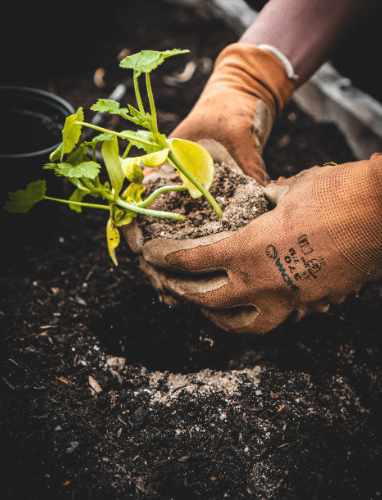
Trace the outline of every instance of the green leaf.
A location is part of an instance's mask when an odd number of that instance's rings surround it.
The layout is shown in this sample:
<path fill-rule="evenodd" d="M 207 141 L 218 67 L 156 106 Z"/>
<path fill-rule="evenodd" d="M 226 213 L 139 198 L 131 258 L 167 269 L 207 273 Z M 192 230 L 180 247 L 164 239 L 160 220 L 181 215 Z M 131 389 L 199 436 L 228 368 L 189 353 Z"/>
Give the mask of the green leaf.
<path fill-rule="evenodd" d="M 89 191 L 78 188 L 77 188 L 70 197 L 69 200 L 72 201 L 76 202 L 80 202 L 83 200 L 84 196 L 88 194 L 90 192 Z M 81 213 L 83 208 L 79 205 L 69 204 L 69 208 L 79 213 Z"/>
<path fill-rule="evenodd" d="M 50 161 L 54 162 L 52 161 L 60 160 L 63 155 L 63 149 L 64 143 L 62 142 L 58 148 L 50 154 Z"/>
<path fill-rule="evenodd" d="M 55 173 L 70 178 L 80 178 L 84 177 L 87 178 L 92 179 L 96 178 L 100 170 L 101 166 L 97 163 L 92 161 L 88 161 L 75 166 L 68 163 L 61 163 L 57 164 L 57 169 Z"/>
<path fill-rule="evenodd" d="M 152 118 L 150 113 L 143 113 L 138 110 L 129 104 L 128 103 L 129 112 L 130 110 L 131 117 L 129 117 L 130 121 L 132 121 L 136 124 L 149 129 L 152 123 Z"/>
<path fill-rule="evenodd" d="M 27 213 L 34 204 L 44 199 L 46 190 L 46 184 L 45 180 L 41 180 L 32 182 L 23 190 L 19 190 L 15 192 L 9 194 L 10 201 L 7 201 L 5 206 L 3 208 L 9 212 L 14 213 Z"/>
<path fill-rule="evenodd" d="M 143 130 L 135 131 L 126 130 L 121 132 L 122 135 L 126 134 L 130 135 L 128 139 L 132 145 L 144 150 L 147 153 L 152 153 L 160 150 L 162 148 L 155 143 L 155 139 L 152 133 L 148 131 Z M 139 139 L 143 139 L 152 143 L 150 145 L 145 143 L 140 142 Z M 163 134 L 161 134 L 164 139 L 167 137 Z M 135 138 L 138 140 L 131 139 L 131 137 Z"/>
<path fill-rule="evenodd" d="M 102 156 L 104 160 L 106 166 L 114 193 L 118 195 L 122 188 L 124 180 L 124 175 L 122 169 L 122 161 L 119 155 L 119 149 L 117 137 L 114 136 L 112 140 L 108 141 L 104 141 L 101 150 Z"/>
<path fill-rule="evenodd" d="M 120 63 L 120 67 L 134 70 L 134 78 L 139 77 L 143 72 L 147 73 L 150 72 L 161 64 L 167 58 L 175 55 L 189 52 L 189 50 L 184 50 L 174 49 L 161 52 L 160 51 L 144 50 L 139 53 L 129 56 L 125 57 Z"/>
<path fill-rule="evenodd" d="M 96 104 L 95 104 L 90 108 L 91 110 L 103 113 L 104 112 L 108 112 L 111 114 L 118 114 L 122 116 L 124 116 L 124 114 L 128 114 L 128 112 L 127 108 L 120 108 L 120 103 L 116 101 L 107 99 L 99 99 Z"/>
<path fill-rule="evenodd" d="M 127 104 L 131 115 L 135 118 L 140 119 L 145 116 L 145 115 L 135 108 L 129 104 Z"/>
<path fill-rule="evenodd" d="M 141 184 L 137 184 L 131 183 L 128 187 L 123 193 L 121 197 L 123 200 L 129 203 L 132 202 L 138 203 L 142 201 L 142 195 L 145 189 Z M 114 215 L 115 225 L 118 227 L 130 224 L 133 220 L 138 214 L 135 212 L 126 209 L 121 211 L 117 206 L 114 210 Z"/>
<path fill-rule="evenodd" d="M 96 145 L 97 144 L 102 141 L 106 141 L 111 140 L 115 137 L 114 134 L 112 134 L 102 133 L 93 138 L 91 142 L 87 142 L 86 144 L 90 146 Z"/>
<path fill-rule="evenodd" d="M 77 125 L 76 121 L 82 122 L 84 119 L 83 107 L 79 107 L 76 114 L 70 116 L 66 118 L 65 125 L 62 133 L 63 137 L 63 148 L 61 152 L 61 161 L 65 153 L 69 153 L 73 150 L 77 143 L 81 135 L 82 125 Z"/>
<path fill-rule="evenodd" d="M 112 211 L 106 227 L 107 241 L 109 253 L 116 267 L 118 264 L 115 254 L 115 250 L 118 246 L 120 242 L 120 236 L 119 231 L 115 225 L 113 217 Z"/>
<path fill-rule="evenodd" d="M 167 141 L 170 145 L 170 147 L 173 152 L 179 159 L 187 170 L 195 176 L 208 191 L 213 181 L 214 175 L 214 162 L 208 151 L 198 144 L 194 142 L 186 140 L 173 138 Z M 177 172 L 193 198 L 202 197 L 202 193 L 179 171 Z"/>
<path fill-rule="evenodd" d="M 74 185 L 78 188 L 82 190 L 86 190 L 84 187 L 84 186 L 78 178 L 69 178 L 68 180 Z M 95 196 L 97 195 L 93 194 L 91 195 Z M 90 192 L 89 190 L 86 191 Z"/>
<path fill-rule="evenodd" d="M 42 168 L 45 169 L 56 170 L 58 165 L 57 163 L 46 163 L 48 164 L 44 164 Z"/>
<path fill-rule="evenodd" d="M 89 159 L 86 154 L 87 152 L 87 144 L 83 143 L 79 145 L 79 147 L 66 159 L 66 163 L 68 163 L 72 165 L 72 166 L 76 166 L 81 163 L 88 161 Z"/>

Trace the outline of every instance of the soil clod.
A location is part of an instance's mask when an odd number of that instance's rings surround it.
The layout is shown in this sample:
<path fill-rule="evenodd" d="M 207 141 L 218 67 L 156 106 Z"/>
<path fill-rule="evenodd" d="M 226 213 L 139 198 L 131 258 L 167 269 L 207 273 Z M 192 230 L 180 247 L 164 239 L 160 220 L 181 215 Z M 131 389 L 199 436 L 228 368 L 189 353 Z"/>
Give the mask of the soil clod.
<path fill-rule="evenodd" d="M 146 240 L 156 238 L 172 238 L 176 239 L 197 238 L 224 231 L 239 230 L 256 218 L 266 212 L 268 208 L 268 204 L 261 186 L 252 178 L 234 171 L 226 164 L 215 164 L 215 173 L 214 180 L 209 191 L 218 203 L 223 212 L 223 216 L 219 217 L 204 197 L 193 199 L 187 191 L 166 193 L 155 199 L 149 208 L 155 210 L 165 210 L 186 216 L 186 220 L 182 222 L 162 218 L 139 216 L 138 221 Z M 169 183 L 165 177 L 158 177 L 152 182 L 147 182 L 145 195 L 149 195 L 156 189 Z M 170 184 L 181 184 L 180 179 L 175 175 Z"/>

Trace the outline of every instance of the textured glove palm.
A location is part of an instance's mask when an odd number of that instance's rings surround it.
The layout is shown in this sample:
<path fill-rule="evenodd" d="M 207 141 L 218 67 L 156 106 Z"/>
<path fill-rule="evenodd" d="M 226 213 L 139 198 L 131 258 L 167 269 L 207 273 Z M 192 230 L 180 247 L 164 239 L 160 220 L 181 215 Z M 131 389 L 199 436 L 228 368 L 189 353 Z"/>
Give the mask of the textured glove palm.
<path fill-rule="evenodd" d="M 282 178 L 267 188 L 270 196 L 279 196 L 277 206 L 239 231 L 223 233 L 192 240 L 153 239 L 138 250 L 143 252 L 142 260 L 149 275 L 155 276 L 154 285 L 160 292 L 172 295 L 202 306 L 203 312 L 219 326 L 230 331 L 260 333 L 271 330 L 291 315 L 295 321 L 312 312 L 327 310 L 330 303 L 341 303 L 349 293 L 358 291 L 365 282 L 379 278 L 382 270 L 382 154 L 375 154 L 368 160 L 336 166 L 314 167 L 288 180 Z"/>

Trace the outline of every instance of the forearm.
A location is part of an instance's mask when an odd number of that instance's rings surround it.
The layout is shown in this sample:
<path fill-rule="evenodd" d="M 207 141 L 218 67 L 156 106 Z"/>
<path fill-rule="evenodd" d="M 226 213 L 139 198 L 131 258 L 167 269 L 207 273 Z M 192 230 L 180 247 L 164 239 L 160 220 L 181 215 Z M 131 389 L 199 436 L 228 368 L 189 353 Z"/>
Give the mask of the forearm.
<path fill-rule="evenodd" d="M 330 56 L 333 51 L 351 32 L 359 24 L 371 13 L 377 4 L 378 0 L 270 0 L 262 10 L 253 25 L 244 34 L 238 42 L 258 45 L 265 44 L 274 46 L 288 58 L 299 78 L 297 83 L 297 87 L 301 86 Z"/>

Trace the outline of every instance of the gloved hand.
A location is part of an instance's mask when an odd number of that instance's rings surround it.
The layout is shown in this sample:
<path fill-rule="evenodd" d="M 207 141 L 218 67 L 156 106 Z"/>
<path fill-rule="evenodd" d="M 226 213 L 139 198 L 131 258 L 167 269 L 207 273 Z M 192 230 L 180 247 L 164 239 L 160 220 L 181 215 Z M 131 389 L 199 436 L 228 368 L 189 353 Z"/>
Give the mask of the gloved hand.
<path fill-rule="evenodd" d="M 296 84 L 288 76 L 284 64 L 273 53 L 250 44 L 236 43 L 225 48 L 216 59 L 214 69 L 200 97 L 191 112 L 169 136 L 197 142 L 206 139 L 215 141 L 223 145 L 245 174 L 254 178 L 262 185 L 268 184 L 269 179 L 261 156 L 275 117 L 291 97 Z"/>
<path fill-rule="evenodd" d="M 151 240 L 144 245 L 134 235 L 133 225 L 127 239 L 135 242 L 135 251 L 142 253 L 141 262 L 154 287 L 165 295 L 167 303 L 181 299 L 201 305 L 203 313 L 221 328 L 235 332 L 264 333 L 274 328 L 290 316 L 297 320 L 314 311 L 326 311 L 331 303 L 341 303 L 350 292 L 357 292 L 365 282 L 377 279 L 382 271 L 382 154 L 376 153 L 368 160 L 334 166 L 314 167 L 288 179 L 281 178 L 267 187 L 266 191 L 277 206 L 242 229 L 195 239 L 181 240 L 159 239 Z"/>

